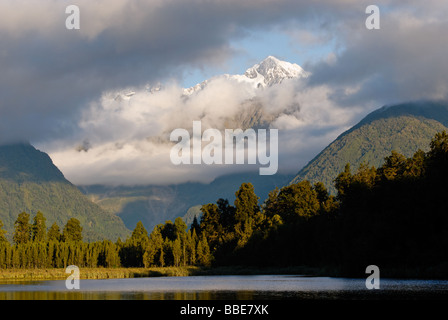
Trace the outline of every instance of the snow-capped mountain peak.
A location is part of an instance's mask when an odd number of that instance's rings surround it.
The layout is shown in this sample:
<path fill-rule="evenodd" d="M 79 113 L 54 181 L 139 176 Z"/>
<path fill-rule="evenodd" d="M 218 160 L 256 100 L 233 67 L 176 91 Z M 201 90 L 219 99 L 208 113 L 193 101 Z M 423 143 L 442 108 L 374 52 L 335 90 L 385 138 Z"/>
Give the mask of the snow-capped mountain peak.
<path fill-rule="evenodd" d="M 280 60 L 272 56 L 269 56 L 261 62 L 246 70 L 244 75 L 251 79 L 257 78 L 260 74 L 264 79 L 264 84 L 267 86 L 272 86 L 270 85 L 281 83 L 284 79 L 306 77 L 307 74 L 299 65 Z"/>
<path fill-rule="evenodd" d="M 273 56 L 269 56 L 259 63 L 247 69 L 244 74 L 237 74 L 233 75 L 225 74 L 208 79 L 189 88 L 184 88 L 181 93 L 185 96 L 189 96 L 202 90 L 211 83 L 216 80 L 221 80 L 235 82 L 246 86 L 246 88 L 251 88 L 250 91 L 256 94 L 257 89 L 269 87 L 282 83 L 285 79 L 300 78 L 304 78 L 308 77 L 308 73 L 302 69 L 299 65 L 292 63 L 280 60 Z M 132 89 L 128 89 L 116 94 L 115 99 L 117 101 L 128 101 L 136 93 Z M 146 89 L 147 93 L 153 94 L 164 89 L 163 85 L 159 83 L 157 85 L 147 86 Z"/>
<path fill-rule="evenodd" d="M 280 60 L 273 56 L 269 56 L 259 63 L 247 69 L 243 75 L 230 75 L 226 74 L 206 80 L 190 88 L 184 89 L 184 95 L 190 95 L 202 89 L 215 79 L 220 79 L 224 78 L 229 80 L 251 84 L 253 88 L 258 88 L 269 87 L 276 84 L 279 84 L 286 79 L 307 77 L 308 73 L 302 69 L 299 65 Z"/>

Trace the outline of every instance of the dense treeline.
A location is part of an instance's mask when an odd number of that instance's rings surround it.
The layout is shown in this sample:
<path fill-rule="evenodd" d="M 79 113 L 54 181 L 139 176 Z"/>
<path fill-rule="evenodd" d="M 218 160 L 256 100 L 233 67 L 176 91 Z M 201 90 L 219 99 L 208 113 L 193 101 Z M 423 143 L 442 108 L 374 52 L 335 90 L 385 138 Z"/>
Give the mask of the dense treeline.
<path fill-rule="evenodd" d="M 383 166 L 376 168 L 364 163 L 353 174 L 349 163 L 333 182 L 338 196 L 331 196 L 323 184 L 319 182 L 313 185 L 306 180 L 272 191 L 260 208 L 252 184 L 243 184 L 236 193 L 236 199 L 232 207 L 227 200 L 219 199 L 216 204 L 202 205 L 202 217 L 199 226 L 195 227 L 199 236 L 205 236 L 210 247 L 214 264 L 219 265 L 285 266 L 304 265 L 337 269 L 340 273 L 362 275 L 367 265 L 374 264 L 392 270 L 412 271 L 413 275 L 448 277 L 448 204 L 446 200 L 448 175 L 448 134 L 444 131 L 435 135 L 430 144 L 429 152 L 418 150 L 410 159 L 394 151 L 384 159 Z"/>
<path fill-rule="evenodd" d="M 55 223 L 47 230 L 43 214 L 38 212 L 30 225 L 30 215 L 23 211 L 16 219 L 12 245 L 7 241 L 1 220 L 0 223 L 0 268 L 60 268 L 75 265 L 79 267 L 130 267 L 171 266 L 202 265 L 207 266 L 211 264 L 211 253 L 205 236 L 199 237 L 194 229 L 187 231 L 187 227 L 181 218 L 177 218 L 174 223 L 168 221 L 162 225 L 158 225 L 149 237 L 142 223 L 138 222 L 131 236 L 124 242 L 119 238 L 115 244 L 109 240 L 100 241 L 89 243 L 82 241 L 82 228 L 78 219 L 71 218 L 61 232 L 59 226 Z"/>
<path fill-rule="evenodd" d="M 18 217 L 15 223 L 15 229 L 13 237 L 13 246 L 8 242 L 5 236 L 5 231 L 1 229 L 3 224 L 0 220 L 0 268 L 64 268 L 70 265 L 76 265 L 80 267 L 115 267 L 120 266 L 119 247 L 110 240 L 99 241 L 91 243 L 82 242 L 82 228 L 78 219 L 73 218 L 69 219 L 61 234 L 59 226 L 55 223 L 47 230 L 44 215 L 38 211 L 33 220 L 32 224 L 29 223 L 30 215 L 23 211 Z"/>
<path fill-rule="evenodd" d="M 147 245 L 141 245 L 140 254 L 144 266 L 191 264 L 274 266 L 304 265 L 337 269 L 340 273 L 363 275 L 366 266 L 372 264 L 391 269 L 411 270 L 416 274 L 447 277 L 448 271 L 448 237 L 446 233 L 448 225 L 448 205 L 446 201 L 448 170 L 448 133 L 440 132 L 431 140 L 429 152 L 417 151 L 410 159 L 394 151 L 384 159 L 382 167 L 376 168 L 364 163 L 353 174 L 348 164 L 333 182 L 338 196 L 331 196 L 322 182 L 312 184 L 306 180 L 272 191 L 261 206 L 251 183 L 243 183 L 236 193 L 233 206 L 225 198 L 202 206 L 200 223 L 196 219 L 188 231 L 179 217 L 174 224 L 169 221 L 165 224 L 157 226 L 146 241 Z M 198 248 L 205 248 L 202 255 L 198 254 Z"/>
<path fill-rule="evenodd" d="M 0 220 L 0 268 L 64 267 L 70 264 L 92 267 L 150 267 L 154 266 L 221 265 L 284 266 L 303 265 L 321 267 L 333 267 L 347 274 L 363 274 L 366 266 L 372 264 L 384 267 L 418 270 L 422 270 L 422 275 L 446 276 L 448 269 L 448 204 L 446 200 L 448 171 L 448 133 L 440 132 L 432 139 L 429 152 L 418 151 L 409 159 L 396 152 L 385 158 L 382 166 L 377 168 L 362 164 L 354 174 L 348 164 L 333 182 L 338 196 L 331 196 L 323 183 L 298 182 L 272 191 L 261 206 L 252 184 L 243 182 L 236 194 L 233 206 L 225 198 L 202 206 L 200 222 L 195 218 L 189 229 L 181 218 L 157 225 L 149 235 L 141 222 L 138 222 L 130 237 L 125 240 L 86 243 L 82 241 L 82 228 L 76 219 L 70 219 L 62 231 L 54 223 L 47 231 L 43 214 L 38 212 L 30 225 L 28 213 L 21 213 L 16 221 L 12 245 L 7 241 Z"/>
<path fill-rule="evenodd" d="M 208 266 L 211 264 L 212 258 L 209 246 L 204 235 L 200 236 L 196 233 L 196 229 L 192 228 L 187 231 L 187 226 L 180 217 L 175 219 L 175 222 L 168 221 L 164 224 L 160 224 L 156 226 L 149 236 L 142 223 L 138 222 L 130 238 L 123 243 L 119 243 L 120 251 L 120 255 L 123 267 L 153 267 L 176 266 L 199 265 Z"/>
<path fill-rule="evenodd" d="M 312 186 L 306 181 L 290 185 L 272 193 L 263 206 L 263 219 L 272 219 L 278 215 L 272 228 L 254 228 L 255 232 L 245 246 L 239 250 L 235 250 L 219 262 L 258 265 L 308 265 L 320 267 L 333 267 L 346 274 L 363 274 L 366 266 L 372 264 L 405 272 L 411 270 L 414 275 L 448 277 L 448 203 L 446 199 L 448 188 L 448 134 L 444 131 L 435 135 L 430 144 L 430 150 L 426 153 L 419 150 L 409 159 L 394 151 L 384 159 L 383 166 L 376 168 L 362 163 L 354 174 L 348 164 L 335 180 L 336 197 L 329 196 L 322 184 L 318 183 Z"/>

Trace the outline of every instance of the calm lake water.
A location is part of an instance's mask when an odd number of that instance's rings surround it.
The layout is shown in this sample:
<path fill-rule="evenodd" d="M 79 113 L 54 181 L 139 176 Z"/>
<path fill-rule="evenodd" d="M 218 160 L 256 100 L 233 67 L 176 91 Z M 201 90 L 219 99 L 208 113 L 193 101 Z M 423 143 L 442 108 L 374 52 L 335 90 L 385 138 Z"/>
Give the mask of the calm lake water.
<path fill-rule="evenodd" d="M 158 300 L 167 300 L 174 299 L 179 300 L 254 299 L 373 299 L 441 299 L 448 300 L 448 281 L 424 280 L 407 280 L 381 279 L 379 290 L 367 290 L 365 284 L 365 279 L 296 276 L 292 275 L 268 275 L 244 276 L 205 276 L 142 278 L 120 279 L 90 280 L 80 280 L 80 290 L 67 290 L 65 286 L 65 280 L 15 283 L 0 283 L 0 299 L 18 300 L 23 299 L 29 300 L 34 299 L 54 300 L 61 299 L 94 299 L 98 300 L 120 299 L 139 300 L 143 299 Z"/>

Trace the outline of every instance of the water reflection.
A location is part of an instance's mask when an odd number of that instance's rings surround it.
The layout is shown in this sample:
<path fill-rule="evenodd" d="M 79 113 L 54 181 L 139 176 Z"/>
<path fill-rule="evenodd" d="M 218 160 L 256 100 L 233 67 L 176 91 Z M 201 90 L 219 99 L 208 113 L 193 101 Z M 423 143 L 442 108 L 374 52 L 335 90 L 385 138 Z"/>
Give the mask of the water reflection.
<path fill-rule="evenodd" d="M 218 300 L 222 299 L 227 300 L 252 300 L 257 298 L 257 296 L 254 292 L 246 291 L 239 292 L 221 291 L 209 292 L 211 291 L 193 292 L 53 292 L 31 291 L 12 291 L 8 292 L 0 292 L 0 300 Z"/>
<path fill-rule="evenodd" d="M 121 279 L 93 280 L 81 280 L 81 290 L 66 290 L 64 281 L 52 281 L 0 283 L 0 299 L 5 300 L 217 300 L 221 299 L 236 300 L 286 299 L 385 299 L 448 299 L 448 281 L 406 280 L 381 279 L 381 290 L 366 290 L 364 279 L 353 279 L 272 275 L 267 276 L 207 276 Z"/>

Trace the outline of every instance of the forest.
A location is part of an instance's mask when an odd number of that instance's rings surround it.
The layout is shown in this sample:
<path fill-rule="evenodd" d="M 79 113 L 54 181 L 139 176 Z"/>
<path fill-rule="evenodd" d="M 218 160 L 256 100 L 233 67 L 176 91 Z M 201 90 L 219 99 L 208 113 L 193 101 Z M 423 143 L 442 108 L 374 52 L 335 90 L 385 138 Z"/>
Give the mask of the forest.
<path fill-rule="evenodd" d="M 261 205 L 251 183 L 243 183 L 236 192 L 233 205 L 226 199 L 203 205 L 201 218 L 188 227 L 180 218 L 157 225 L 149 235 L 142 223 L 138 222 L 130 237 L 125 240 L 86 242 L 82 240 L 82 228 L 78 220 L 71 218 L 61 231 L 58 225 L 54 224 L 47 230 L 44 215 L 39 211 L 30 223 L 30 215 L 23 211 L 16 220 L 12 244 L 8 242 L 0 220 L 0 268 L 60 268 L 73 264 L 79 267 L 105 267 L 224 266 L 243 265 L 261 267 L 307 266 L 338 269 L 341 275 L 363 275 L 367 265 L 374 264 L 382 267 L 400 269 L 404 275 L 407 270 L 413 270 L 415 275 L 447 278 L 448 271 L 448 204 L 446 200 L 448 175 L 448 134 L 443 131 L 434 135 L 428 152 L 419 150 L 409 159 L 393 150 L 378 169 L 363 162 L 354 172 L 348 163 L 333 183 L 338 194 L 332 196 L 322 182 L 312 184 L 306 180 L 273 190 Z"/>

